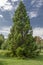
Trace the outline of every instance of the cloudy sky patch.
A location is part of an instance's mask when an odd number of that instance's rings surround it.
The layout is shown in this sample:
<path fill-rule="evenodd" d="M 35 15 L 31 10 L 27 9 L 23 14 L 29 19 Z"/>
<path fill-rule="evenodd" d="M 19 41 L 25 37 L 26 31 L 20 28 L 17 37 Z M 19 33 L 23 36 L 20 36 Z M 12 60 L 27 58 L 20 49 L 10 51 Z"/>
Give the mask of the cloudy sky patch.
<path fill-rule="evenodd" d="M 37 12 L 33 11 L 31 12 L 29 12 L 30 19 L 34 18 L 38 16 Z"/>
<path fill-rule="evenodd" d="M 0 7 L 2 7 L 6 4 L 7 0 L 0 0 Z"/>
<path fill-rule="evenodd" d="M 6 39 L 7 37 L 10 32 L 10 30 L 11 26 L 9 27 L 2 27 L 0 30 L 0 34 L 3 34 L 5 37 Z"/>
<path fill-rule="evenodd" d="M 0 18 L 3 18 L 3 15 L 0 14 Z"/>
<path fill-rule="evenodd" d="M 30 18 L 30 20 L 33 30 L 33 34 L 34 36 L 38 36 L 38 35 L 43 38 L 43 0 L 22 0 L 24 3 L 26 7 L 26 9 Z M 10 18 L 12 18 L 14 13 L 18 6 L 20 0 L 0 0 L 0 34 L 3 34 L 5 37 L 5 39 L 8 35 L 10 31 L 10 27 L 12 26 L 12 19 Z"/>
<path fill-rule="evenodd" d="M 33 36 L 41 36 L 39 37 L 43 38 L 43 28 L 38 27 L 37 29 L 37 27 L 33 29 Z"/>
<path fill-rule="evenodd" d="M 33 7 L 38 7 L 38 8 L 42 6 L 43 4 L 43 0 L 32 0 L 31 3 L 32 6 L 33 4 Z"/>

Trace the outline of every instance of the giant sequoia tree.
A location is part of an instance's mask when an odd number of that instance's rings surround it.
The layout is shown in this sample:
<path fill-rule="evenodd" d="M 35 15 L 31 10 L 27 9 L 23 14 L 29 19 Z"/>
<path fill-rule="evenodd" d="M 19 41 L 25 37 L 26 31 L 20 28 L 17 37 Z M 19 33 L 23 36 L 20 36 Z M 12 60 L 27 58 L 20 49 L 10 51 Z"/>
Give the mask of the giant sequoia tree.
<path fill-rule="evenodd" d="M 35 43 L 33 41 L 32 31 L 32 27 L 30 25 L 30 20 L 28 16 L 27 17 L 27 13 L 24 5 L 21 1 L 16 11 L 15 12 L 15 13 L 13 17 L 13 25 L 10 32 L 7 42 L 8 44 L 7 43 L 7 48 L 10 48 L 13 52 L 14 53 L 18 56 L 26 56 L 24 57 L 33 56 L 35 54 L 36 54 L 37 47 Z"/>

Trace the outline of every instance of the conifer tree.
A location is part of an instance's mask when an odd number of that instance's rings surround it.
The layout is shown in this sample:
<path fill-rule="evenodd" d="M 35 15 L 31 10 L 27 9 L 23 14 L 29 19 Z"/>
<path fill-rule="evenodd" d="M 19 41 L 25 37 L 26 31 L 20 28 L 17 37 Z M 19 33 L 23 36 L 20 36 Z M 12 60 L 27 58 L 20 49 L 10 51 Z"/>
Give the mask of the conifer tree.
<path fill-rule="evenodd" d="M 26 9 L 22 1 L 20 1 L 20 3 L 16 11 L 15 12 L 14 16 L 13 17 L 13 26 L 12 27 L 7 41 L 9 41 L 8 44 L 9 44 L 8 47 L 10 47 L 11 46 L 11 49 L 13 52 L 14 53 L 18 56 L 26 56 L 24 57 L 32 56 L 37 53 L 35 52 L 37 49 L 37 45 L 33 42 L 32 29 L 31 25 L 30 24 L 30 20 L 28 16 L 27 15 Z M 9 45 L 10 45 L 10 46 L 9 46 Z"/>

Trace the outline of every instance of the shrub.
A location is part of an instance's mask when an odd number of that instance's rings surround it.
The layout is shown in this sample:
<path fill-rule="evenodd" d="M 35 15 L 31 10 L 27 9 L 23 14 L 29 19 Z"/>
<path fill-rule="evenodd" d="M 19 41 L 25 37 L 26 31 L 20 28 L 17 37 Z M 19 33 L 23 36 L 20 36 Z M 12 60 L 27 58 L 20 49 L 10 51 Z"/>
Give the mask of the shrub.
<path fill-rule="evenodd" d="M 40 52 L 40 49 L 38 49 L 38 45 L 34 42 L 32 43 L 28 46 L 27 43 L 25 46 L 25 44 L 22 46 L 17 48 L 16 51 L 16 55 L 19 57 L 32 57 L 30 58 L 38 56 Z"/>
<path fill-rule="evenodd" d="M 22 57 L 23 55 L 23 48 L 19 47 L 16 49 L 16 54 L 18 57 Z"/>
<path fill-rule="evenodd" d="M 6 50 L 2 50 L 0 53 L 0 56 L 7 57 L 13 57 L 13 53 L 10 51 Z"/>

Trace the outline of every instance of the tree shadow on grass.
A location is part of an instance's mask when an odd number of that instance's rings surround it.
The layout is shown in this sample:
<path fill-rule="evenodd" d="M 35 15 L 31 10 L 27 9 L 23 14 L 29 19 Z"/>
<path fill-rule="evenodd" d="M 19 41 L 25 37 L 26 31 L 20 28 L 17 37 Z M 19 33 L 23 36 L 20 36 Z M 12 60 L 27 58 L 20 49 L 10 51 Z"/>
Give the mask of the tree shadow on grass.
<path fill-rule="evenodd" d="M 43 55 L 39 55 L 39 56 L 34 59 L 38 61 L 43 61 Z"/>
<path fill-rule="evenodd" d="M 0 65 L 6 65 L 8 64 L 4 61 L 0 61 Z"/>
<path fill-rule="evenodd" d="M 43 51 L 40 55 L 33 58 L 28 58 L 23 60 L 34 60 L 39 61 L 43 61 Z"/>

